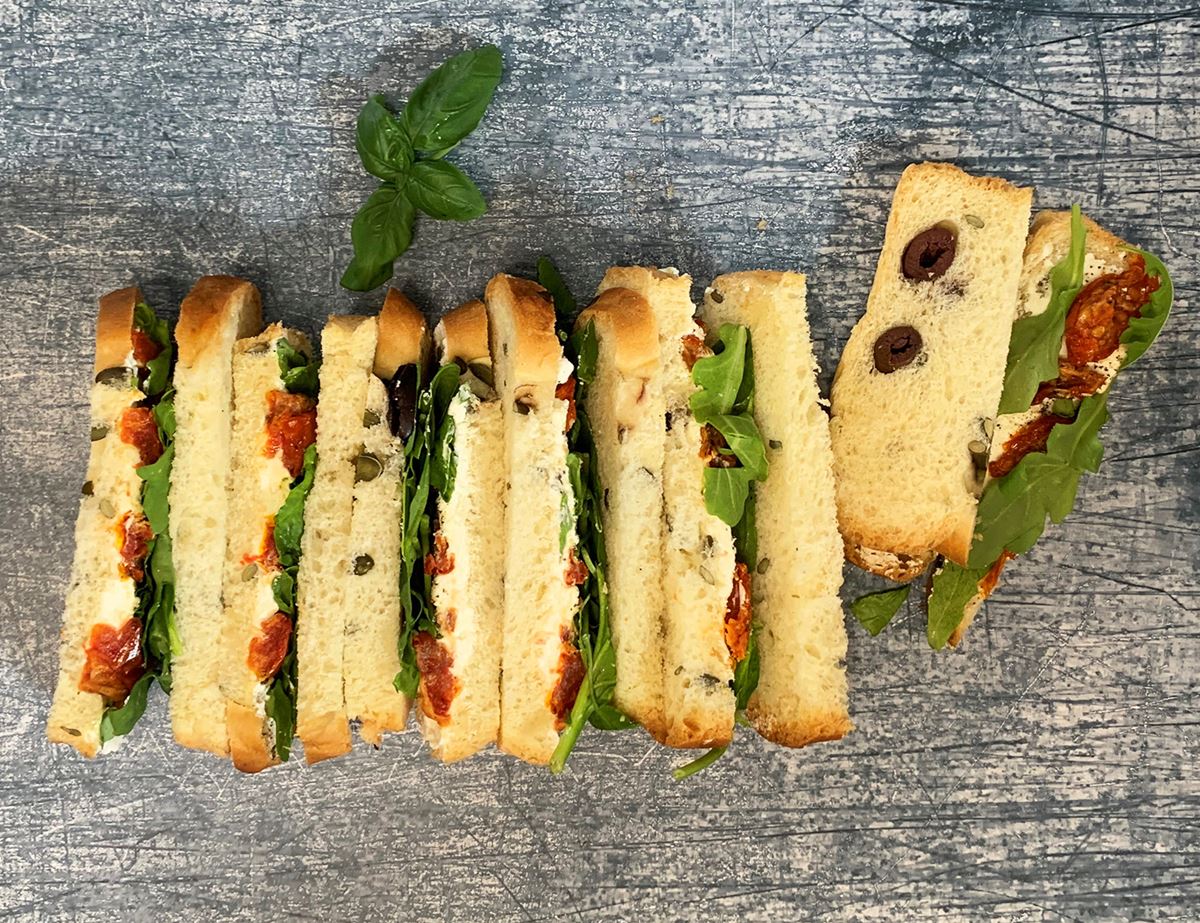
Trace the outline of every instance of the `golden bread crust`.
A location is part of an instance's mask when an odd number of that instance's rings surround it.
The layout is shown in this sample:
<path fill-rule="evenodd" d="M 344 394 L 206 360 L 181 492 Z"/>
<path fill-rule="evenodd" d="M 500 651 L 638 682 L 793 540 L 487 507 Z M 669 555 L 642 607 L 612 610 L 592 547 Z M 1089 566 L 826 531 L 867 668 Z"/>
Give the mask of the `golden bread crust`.
<path fill-rule="evenodd" d="M 436 337 L 439 344 L 439 363 L 446 364 L 460 359 L 468 363 L 490 361 L 489 336 L 486 308 L 482 300 L 476 299 L 467 302 L 445 314 L 440 320 Z"/>
<path fill-rule="evenodd" d="M 606 289 L 578 317 L 575 326 L 576 331 L 585 328 L 589 322 L 595 322 L 598 334 L 607 348 L 611 348 L 615 367 L 622 375 L 644 377 L 654 374 L 659 360 L 659 347 L 657 321 L 649 303 L 640 293 L 620 287 Z"/>
<path fill-rule="evenodd" d="M 204 360 L 212 350 L 220 348 L 223 340 L 221 331 L 229 321 L 237 321 L 236 339 L 249 337 L 262 328 L 261 297 L 257 288 L 247 280 L 229 276 L 216 275 L 200 278 L 183 301 L 175 333 L 178 346 L 178 362 L 190 366 Z"/>
<path fill-rule="evenodd" d="M 264 722 L 255 709 L 234 702 L 226 701 L 226 717 L 231 757 L 235 767 L 242 772 L 256 773 L 277 764 L 278 760 L 271 754 L 264 738 Z"/>
<path fill-rule="evenodd" d="M 506 344 L 512 351 L 514 381 L 522 385 L 546 385 L 553 387 L 558 383 L 558 379 L 562 348 L 555 332 L 555 313 L 551 298 L 544 288 L 533 281 L 500 273 L 489 281 L 485 294 L 486 301 L 508 315 L 512 331 L 511 342 Z"/>
<path fill-rule="evenodd" d="M 132 333 L 135 305 L 144 300 L 140 290 L 136 285 L 108 293 L 100 298 L 97 320 L 94 373 L 98 374 L 107 369 L 124 365 L 132 348 Z"/>
<path fill-rule="evenodd" d="M 413 302 L 396 289 L 389 289 L 378 317 L 378 336 L 374 364 L 374 374 L 385 382 L 390 380 L 401 366 L 412 364 L 425 364 L 429 353 L 429 341 L 426 323 L 423 315 Z"/>

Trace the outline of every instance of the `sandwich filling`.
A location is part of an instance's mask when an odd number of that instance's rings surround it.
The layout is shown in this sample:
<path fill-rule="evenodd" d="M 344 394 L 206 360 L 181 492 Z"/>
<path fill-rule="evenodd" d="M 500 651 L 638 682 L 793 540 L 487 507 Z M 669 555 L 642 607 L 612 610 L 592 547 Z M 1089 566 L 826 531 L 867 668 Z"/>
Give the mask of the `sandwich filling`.
<path fill-rule="evenodd" d="M 97 497 L 100 513 L 112 521 L 113 541 L 119 552 L 119 561 L 101 593 L 99 610 L 85 646 L 85 660 L 79 683 L 80 691 L 101 695 L 105 704 L 99 732 L 102 745 L 126 735 L 144 712 L 150 684 L 156 679 L 165 692 L 171 691 L 171 656 L 180 647 L 174 624 L 174 573 L 168 529 L 168 491 L 175 425 L 170 376 L 173 353 L 167 321 L 160 320 L 146 303 L 135 306 L 130 352 L 122 366 L 101 371 L 96 380 L 104 387 L 100 403 L 112 402 L 112 411 L 101 418 L 117 422 L 93 425 L 92 442 L 105 441 L 105 450 L 114 454 L 114 465 L 101 466 L 106 475 L 101 483 L 90 481 L 83 486 L 84 496 Z M 130 391 L 140 396 L 129 403 Z"/>

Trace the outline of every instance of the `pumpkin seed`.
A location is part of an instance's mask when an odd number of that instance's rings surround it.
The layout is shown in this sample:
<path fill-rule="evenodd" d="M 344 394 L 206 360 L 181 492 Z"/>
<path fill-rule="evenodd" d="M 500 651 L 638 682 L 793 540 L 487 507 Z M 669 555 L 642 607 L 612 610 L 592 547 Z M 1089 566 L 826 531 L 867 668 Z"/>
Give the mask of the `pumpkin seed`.
<path fill-rule="evenodd" d="M 109 432 L 109 427 L 106 425 L 96 425 L 91 427 L 90 436 L 92 442 L 103 440 Z"/>
<path fill-rule="evenodd" d="M 99 504 L 99 509 L 102 515 L 108 518 L 114 518 L 116 511 L 114 505 L 108 498 L 103 498 Z"/>
<path fill-rule="evenodd" d="M 966 223 L 975 228 L 979 229 L 984 227 L 984 221 L 976 215 L 971 214 L 967 214 L 963 216 Z"/>
<path fill-rule="evenodd" d="M 250 582 L 256 578 L 258 571 L 258 565 L 255 563 L 249 563 L 243 570 L 241 576 L 242 582 Z"/>
<path fill-rule="evenodd" d="M 373 455 L 364 452 L 355 458 L 355 482 L 369 482 L 378 477 L 382 470 L 382 463 Z"/>
<path fill-rule="evenodd" d="M 93 496 L 94 490 L 93 481 L 88 480 L 83 483 L 81 490 L 81 495 L 87 497 Z"/>
<path fill-rule="evenodd" d="M 490 363 L 478 362 L 473 362 L 468 364 L 468 370 L 477 378 L 482 382 L 490 387 L 494 387 L 494 372 Z"/>
<path fill-rule="evenodd" d="M 259 343 L 252 346 L 245 351 L 247 355 L 261 355 L 267 353 L 271 345 L 267 343 Z"/>
<path fill-rule="evenodd" d="M 363 426 L 368 428 L 376 426 L 381 422 L 381 418 L 378 413 L 368 410 L 364 412 L 362 420 Z"/>
<path fill-rule="evenodd" d="M 774 450 L 780 450 L 783 444 L 780 440 L 774 439 L 769 439 L 768 442 L 769 447 Z"/>
<path fill-rule="evenodd" d="M 709 586 L 715 585 L 715 579 L 710 571 L 706 567 L 702 566 L 699 569 L 699 574 Z"/>
<path fill-rule="evenodd" d="M 768 557 L 763 557 L 758 563 L 756 570 L 759 575 L 765 574 L 770 569 L 771 563 L 771 559 Z"/>
<path fill-rule="evenodd" d="M 372 557 L 366 553 L 355 557 L 353 564 L 353 573 L 357 576 L 361 576 L 366 574 L 373 568 L 375 563 Z"/>
<path fill-rule="evenodd" d="M 116 388 L 126 388 L 132 386 L 132 375 L 129 369 L 123 366 L 106 368 L 95 375 L 95 381 Z"/>

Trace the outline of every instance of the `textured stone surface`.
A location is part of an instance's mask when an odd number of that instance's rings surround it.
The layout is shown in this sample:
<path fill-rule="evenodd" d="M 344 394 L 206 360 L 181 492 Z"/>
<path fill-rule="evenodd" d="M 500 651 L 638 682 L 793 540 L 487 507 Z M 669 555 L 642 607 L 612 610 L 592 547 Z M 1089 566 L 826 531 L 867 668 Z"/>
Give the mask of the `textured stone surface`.
<path fill-rule="evenodd" d="M 1198 272 L 1197 10 L 1175 2 L 765 3 L 475 2 L 41 2 L 0 0 L 0 272 L 4 283 L 0 511 L 0 915 L 42 920 L 103 919 L 610 919 L 1195 919 L 1200 911 L 1200 842 L 1197 408 L 1200 404 L 1200 325 L 1192 311 Z M 491 754 L 449 769 L 427 759 L 414 732 L 311 770 L 296 763 L 254 779 L 172 745 L 159 702 L 119 757 L 88 764 L 42 739 L 87 436 L 85 404 L 96 296 L 135 280 L 170 312 L 200 273 L 243 273 L 262 286 L 267 312 L 315 332 L 328 311 L 374 310 L 380 298 L 339 291 L 336 280 L 349 256 L 348 221 L 371 184 L 358 168 L 351 131 L 358 106 L 374 90 L 404 95 L 444 55 L 489 39 L 503 47 L 509 74 L 484 125 L 452 158 L 480 180 L 493 210 L 468 227 L 424 222 L 399 281 L 434 312 L 476 293 L 496 270 L 529 271 L 538 253 L 553 253 L 576 292 L 587 293 L 610 262 L 676 264 L 701 281 L 718 272 L 760 266 L 805 269 L 825 384 L 868 289 L 892 186 L 906 162 L 941 158 L 1036 186 L 1042 206 L 1076 201 L 1113 230 L 1161 253 L 1180 290 L 1174 319 L 1153 352 L 1120 378 L 1102 473 L 1084 480 L 1076 513 L 1016 566 L 959 653 L 931 654 L 915 610 L 874 642 L 850 624 L 856 733 L 844 742 L 788 753 L 744 735 L 731 755 L 686 785 L 669 781 L 673 758 L 638 735 L 587 735 L 562 779 Z"/>

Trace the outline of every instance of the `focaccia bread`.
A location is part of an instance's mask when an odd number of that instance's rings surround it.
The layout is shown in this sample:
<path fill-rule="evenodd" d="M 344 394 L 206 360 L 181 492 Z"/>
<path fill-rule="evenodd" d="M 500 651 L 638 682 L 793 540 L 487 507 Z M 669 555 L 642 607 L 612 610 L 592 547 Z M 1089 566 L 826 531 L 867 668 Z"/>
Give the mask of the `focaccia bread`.
<path fill-rule="evenodd" d="M 1033 192 L 995 178 L 971 176 L 948 164 L 926 164 L 908 166 L 897 186 L 874 281 L 865 312 L 850 336 L 833 383 L 831 428 L 840 525 L 848 558 L 858 565 L 897 580 L 909 579 L 922 571 L 937 553 L 964 563 L 970 546 L 981 480 L 979 476 L 980 449 L 987 449 L 987 426 L 997 413 Z"/>

